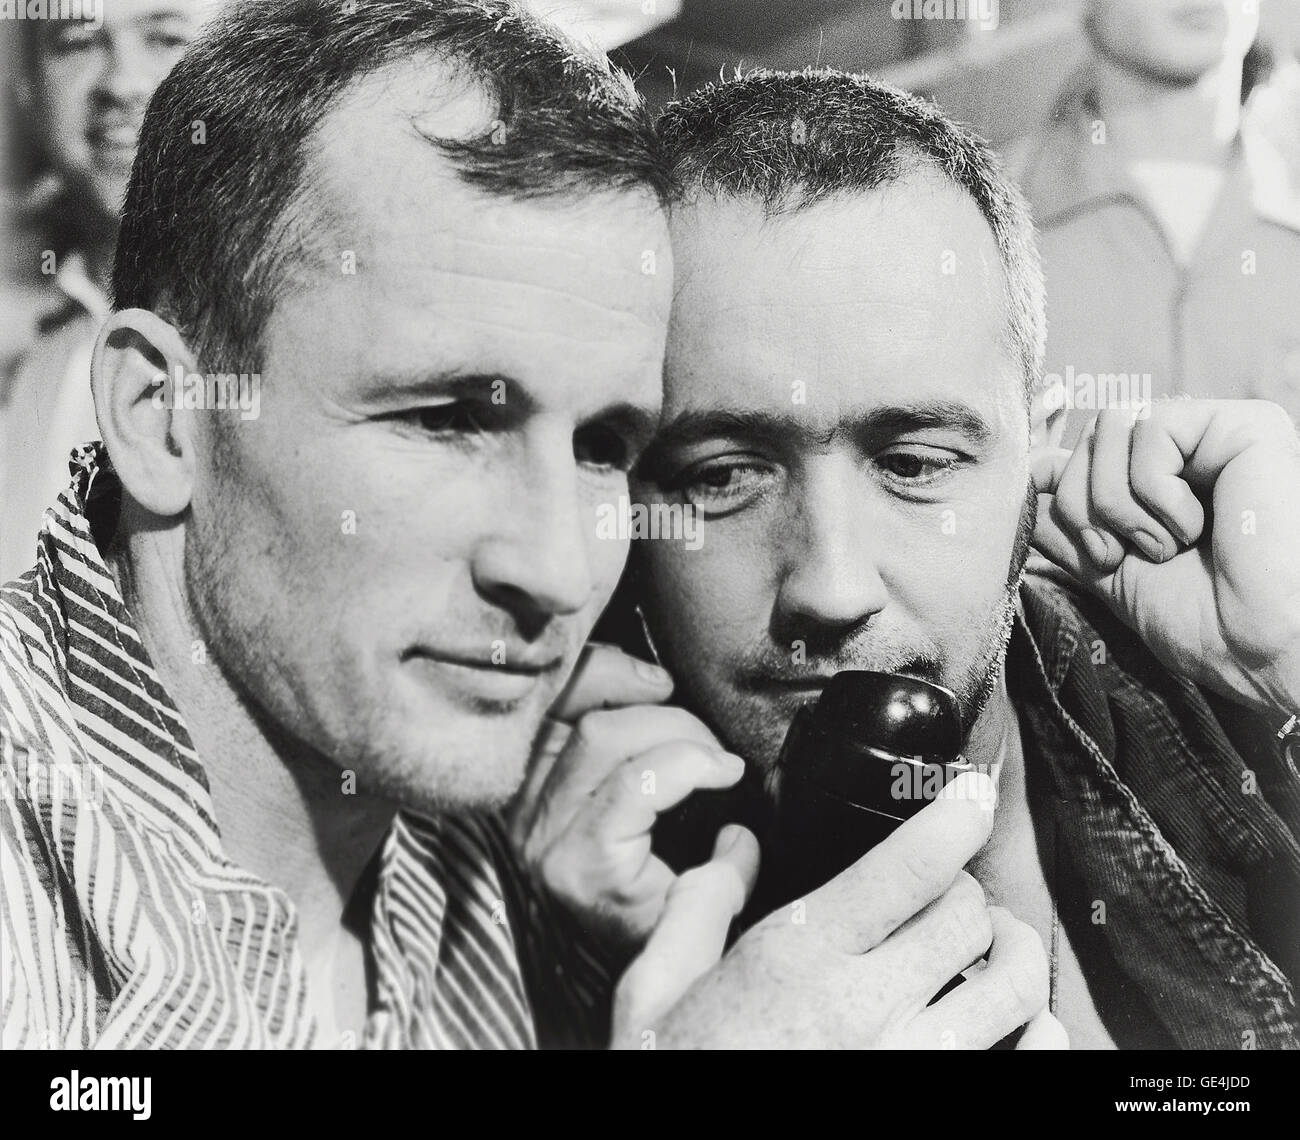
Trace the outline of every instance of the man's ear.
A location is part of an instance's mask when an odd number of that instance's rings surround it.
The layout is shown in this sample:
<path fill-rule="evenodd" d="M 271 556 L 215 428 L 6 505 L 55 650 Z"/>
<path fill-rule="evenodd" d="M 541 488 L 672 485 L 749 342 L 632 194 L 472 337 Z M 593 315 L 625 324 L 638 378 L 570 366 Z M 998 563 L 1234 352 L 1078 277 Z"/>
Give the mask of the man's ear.
<path fill-rule="evenodd" d="M 113 312 L 99 334 L 92 362 L 92 389 L 100 432 L 124 490 L 148 512 L 170 518 L 188 509 L 192 490 L 195 448 L 190 432 L 194 418 L 176 415 L 177 378 L 195 371 L 195 360 L 177 329 L 159 316 L 147 310 L 133 309 Z"/>

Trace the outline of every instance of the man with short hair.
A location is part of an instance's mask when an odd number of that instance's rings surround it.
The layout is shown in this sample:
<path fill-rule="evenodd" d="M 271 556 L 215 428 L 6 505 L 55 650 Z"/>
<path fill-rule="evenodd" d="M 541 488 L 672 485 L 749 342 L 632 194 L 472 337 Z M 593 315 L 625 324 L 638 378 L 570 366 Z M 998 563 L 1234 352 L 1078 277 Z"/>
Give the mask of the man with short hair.
<path fill-rule="evenodd" d="M 627 544 L 594 539 L 594 505 L 617 497 L 657 417 L 671 269 L 661 202 L 666 184 L 649 123 L 628 81 L 503 2 L 259 0 L 230 6 L 189 49 L 150 104 L 124 210 L 113 275 L 114 308 L 97 342 L 92 381 L 104 441 L 79 452 L 80 473 L 36 545 L 36 569 L 0 593 L 4 1040 L 6 1046 L 521 1046 L 582 1036 L 584 964 L 519 874 L 492 814 L 518 787 L 537 730 L 623 567 Z M 214 378 L 230 375 L 260 398 L 230 407 Z"/>
<path fill-rule="evenodd" d="M 756 73 L 702 90 L 667 108 L 659 128 L 679 187 L 670 222 L 677 270 L 661 430 L 634 473 L 634 499 L 698 511 L 701 542 L 639 541 L 627 598 L 641 609 L 651 645 L 677 682 L 677 699 L 750 763 L 754 798 L 737 797 L 719 817 L 748 823 L 765 843 L 771 805 L 761 797 L 794 713 L 845 668 L 904 673 L 949 687 L 961 706 L 967 759 L 999 784 L 991 836 L 934 827 L 924 856 L 896 879 L 863 872 L 882 848 L 931 819 L 932 804 L 837 880 L 758 922 L 691 991 L 716 1009 L 716 1041 L 738 1045 L 736 1008 L 782 1009 L 766 990 L 756 946 L 840 970 L 846 954 L 878 981 L 874 1001 L 797 993 L 825 1045 L 889 1044 L 892 1019 L 914 1015 L 964 963 L 942 959 L 942 942 L 907 946 L 902 938 L 934 913 L 889 896 L 903 881 L 966 867 L 996 915 L 1011 912 L 1037 932 L 1048 952 L 1047 1001 L 1075 1047 L 1294 1048 L 1300 1041 L 1294 986 L 1300 981 L 1300 739 L 1293 714 L 1300 710 L 1300 443 L 1289 417 L 1274 404 L 1219 401 L 1160 403 L 1134 416 L 1108 411 L 1073 453 L 1054 446 L 1061 424 L 1040 399 L 1044 298 L 1028 213 L 981 143 L 919 100 L 855 75 Z M 631 939 L 650 929 L 646 959 L 656 960 L 665 923 L 642 879 L 650 823 L 627 780 L 584 814 L 525 815 L 526 846 L 550 884 L 578 911 L 597 913 Z M 930 1009 L 959 997 L 987 1011 L 1007 1001 L 999 983 L 971 995 L 975 980 L 1034 985 L 1032 967 L 994 972 L 1015 934 L 997 921 L 980 931 L 991 964 Z M 593 775 L 569 770 L 542 792 L 561 803 Z M 988 1046 L 991 1038 L 952 1018 L 945 1044 Z M 866 896 L 845 889 L 847 878 L 876 885 Z M 685 1006 L 660 1023 L 669 1035 Z"/>

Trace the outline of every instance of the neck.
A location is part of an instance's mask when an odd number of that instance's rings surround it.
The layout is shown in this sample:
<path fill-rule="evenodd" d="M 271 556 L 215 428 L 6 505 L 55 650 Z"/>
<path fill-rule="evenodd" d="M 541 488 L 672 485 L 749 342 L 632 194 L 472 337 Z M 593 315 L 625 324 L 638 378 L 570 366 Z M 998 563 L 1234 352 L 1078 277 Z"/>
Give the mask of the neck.
<path fill-rule="evenodd" d="M 1175 84 L 1136 74 L 1103 57 L 1097 60 L 1095 88 L 1098 112 L 1106 125 L 1108 144 L 1133 157 L 1224 163 L 1240 127 L 1242 66 L 1240 60 L 1226 60 L 1192 84 Z"/>
<path fill-rule="evenodd" d="M 328 944 L 343 929 L 345 915 L 363 872 L 393 821 L 394 805 L 359 792 L 345 795 L 344 773 L 319 753 L 286 734 L 248 699 L 207 650 L 184 591 L 182 526 L 164 529 L 132 528 L 124 546 L 110 557 L 109 567 L 160 679 L 182 715 L 207 775 L 224 852 L 232 861 L 286 892 L 297 908 L 302 945 L 310 948 Z"/>

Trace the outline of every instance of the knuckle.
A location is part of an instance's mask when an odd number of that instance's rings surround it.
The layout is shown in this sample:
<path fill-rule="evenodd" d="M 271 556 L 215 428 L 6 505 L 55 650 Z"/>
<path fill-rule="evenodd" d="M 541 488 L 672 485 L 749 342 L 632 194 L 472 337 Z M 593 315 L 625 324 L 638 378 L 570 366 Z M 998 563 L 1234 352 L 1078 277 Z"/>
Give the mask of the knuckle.
<path fill-rule="evenodd" d="M 987 904 L 986 893 L 981 883 L 970 873 L 963 870 L 958 873 L 948 893 L 954 893 L 959 902 L 963 901 L 968 905 L 974 905 L 985 909 Z"/>
<path fill-rule="evenodd" d="M 614 774 L 615 790 L 619 798 L 640 795 L 645 774 L 654 771 L 654 764 L 641 758 L 633 758 L 619 765 Z"/>
<path fill-rule="evenodd" d="M 1152 406 L 1148 415 L 1135 419 L 1131 431 L 1131 462 L 1138 463 L 1145 456 L 1150 437 L 1154 434 L 1159 434 L 1167 430 L 1164 423 L 1166 404 L 1158 404 Z"/>
<path fill-rule="evenodd" d="M 544 882 L 554 893 L 562 898 L 571 900 L 581 897 L 580 884 L 575 873 L 576 860 L 570 858 L 569 853 L 563 844 L 557 843 L 548 848 L 535 863 L 536 870 Z"/>
<path fill-rule="evenodd" d="M 899 852 L 898 868 L 906 888 L 924 892 L 931 896 L 944 888 L 951 889 L 952 869 L 949 861 L 931 847 L 909 846 Z"/>
<path fill-rule="evenodd" d="M 972 961 L 987 950 L 993 939 L 993 931 L 988 907 L 984 903 L 982 898 L 967 893 L 964 898 L 954 899 L 948 910 L 949 936 L 951 943 L 959 948 Z"/>
<path fill-rule="evenodd" d="M 1082 500 L 1076 493 L 1074 488 L 1063 480 L 1055 496 L 1051 499 L 1050 510 L 1051 517 L 1060 525 L 1065 528 L 1078 527 L 1086 524 L 1087 518 Z"/>
<path fill-rule="evenodd" d="M 1151 526 L 1144 512 L 1140 510 L 1127 494 L 1127 482 L 1124 483 L 1125 490 L 1123 494 L 1102 493 L 1093 500 L 1092 508 L 1096 524 L 1105 530 L 1122 535 L 1133 528 Z"/>
<path fill-rule="evenodd" d="M 611 721 L 615 716 L 614 711 L 601 709 L 587 712 L 577 722 L 567 748 L 588 752 L 600 752 L 612 738 L 616 739 Z"/>

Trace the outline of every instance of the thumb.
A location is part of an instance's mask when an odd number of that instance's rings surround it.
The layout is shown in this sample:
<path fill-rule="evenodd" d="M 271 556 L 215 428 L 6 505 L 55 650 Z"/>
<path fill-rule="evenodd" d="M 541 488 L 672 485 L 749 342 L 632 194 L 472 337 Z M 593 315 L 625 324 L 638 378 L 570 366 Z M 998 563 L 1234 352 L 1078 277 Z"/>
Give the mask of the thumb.
<path fill-rule="evenodd" d="M 669 888 L 662 913 L 641 954 L 632 963 L 620 981 L 615 995 L 614 1018 L 615 1040 L 639 1040 L 642 1033 L 653 1030 L 656 1021 L 682 998 L 691 985 L 721 960 L 731 923 L 743 908 L 754 885 L 759 863 L 759 846 L 752 832 L 738 825 L 728 825 L 719 833 L 710 861 L 681 874 Z"/>

